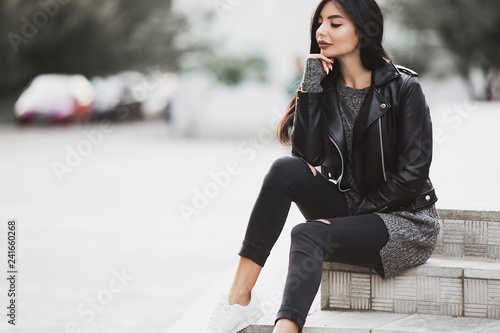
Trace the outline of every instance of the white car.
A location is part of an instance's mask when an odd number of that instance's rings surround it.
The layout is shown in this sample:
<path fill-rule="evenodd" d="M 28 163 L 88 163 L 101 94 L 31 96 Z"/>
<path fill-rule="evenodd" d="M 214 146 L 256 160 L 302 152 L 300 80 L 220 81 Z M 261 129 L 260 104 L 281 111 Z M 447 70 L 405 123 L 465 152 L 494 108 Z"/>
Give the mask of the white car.
<path fill-rule="evenodd" d="M 19 123 L 42 122 L 56 123 L 60 122 L 79 121 L 85 121 L 89 119 L 92 113 L 94 97 L 94 91 L 92 86 L 88 80 L 82 75 L 47 74 L 43 74 L 36 77 L 21 94 L 14 107 L 15 114 Z"/>

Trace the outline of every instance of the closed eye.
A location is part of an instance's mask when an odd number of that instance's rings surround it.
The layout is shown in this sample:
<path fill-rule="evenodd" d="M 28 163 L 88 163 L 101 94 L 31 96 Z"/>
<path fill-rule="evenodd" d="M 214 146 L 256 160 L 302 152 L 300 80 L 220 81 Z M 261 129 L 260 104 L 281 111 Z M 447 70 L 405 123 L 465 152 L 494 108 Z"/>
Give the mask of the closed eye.
<path fill-rule="evenodd" d="M 341 24 L 333 24 L 332 22 L 331 26 L 334 28 L 337 28 L 343 25 Z"/>

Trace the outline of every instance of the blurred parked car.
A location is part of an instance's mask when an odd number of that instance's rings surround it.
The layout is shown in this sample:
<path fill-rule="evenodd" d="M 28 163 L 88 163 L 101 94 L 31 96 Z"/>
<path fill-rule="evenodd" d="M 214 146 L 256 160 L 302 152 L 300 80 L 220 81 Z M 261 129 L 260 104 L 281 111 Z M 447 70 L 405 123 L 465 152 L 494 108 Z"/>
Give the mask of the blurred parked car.
<path fill-rule="evenodd" d="M 19 123 L 43 122 L 46 123 L 60 123 L 72 121 L 85 121 L 89 119 L 92 113 L 94 94 L 93 88 L 89 81 L 82 75 L 42 74 L 33 79 L 26 89 L 21 94 L 14 107 L 16 117 Z"/>
<path fill-rule="evenodd" d="M 163 117 L 168 121 L 170 119 L 171 99 L 174 90 L 177 83 L 177 76 L 172 73 L 149 75 L 144 75 L 138 72 L 132 71 L 125 71 L 112 76 L 102 77 L 95 77 L 91 81 L 95 91 L 94 112 L 93 119 L 97 120 L 105 118 L 118 121 L 123 120 L 149 119 Z"/>
<path fill-rule="evenodd" d="M 173 94 L 176 88 L 178 81 L 177 75 L 173 73 L 168 73 L 163 75 L 161 81 L 154 82 L 149 85 L 151 88 L 142 104 L 142 113 L 144 118 L 149 119 L 163 117 L 167 122 L 172 120 L 172 104 Z"/>
<path fill-rule="evenodd" d="M 92 78 L 91 82 L 94 88 L 95 96 L 93 119 L 99 120 L 104 118 L 117 121 L 134 120 L 141 119 L 142 115 L 140 107 L 145 97 L 134 93 L 134 87 L 140 86 L 140 82 L 145 80 L 141 73 L 133 71 L 126 71 L 118 74 L 106 77 L 98 77 Z"/>
<path fill-rule="evenodd" d="M 125 85 L 123 81 L 117 76 L 112 76 L 108 77 L 94 77 L 90 81 L 94 88 L 95 94 L 93 111 L 95 116 L 104 115 L 114 109 L 121 104 L 122 100 L 123 91 L 125 90 Z"/>

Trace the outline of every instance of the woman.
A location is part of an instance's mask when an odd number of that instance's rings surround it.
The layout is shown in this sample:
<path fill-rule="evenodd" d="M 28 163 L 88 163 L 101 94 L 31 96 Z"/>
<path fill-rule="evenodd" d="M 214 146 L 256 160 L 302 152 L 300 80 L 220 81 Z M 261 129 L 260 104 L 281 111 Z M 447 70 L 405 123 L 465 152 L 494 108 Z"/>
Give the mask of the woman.
<path fill-rule="evenodd" d="M 239 264 L 231 290 L 218 306 L 205 332 L 235 332 L 261 318 L 260 307 L 252 289 L 267 258 L 283 227 L 292 201 L 296 203 L 307 221 L 293 227 L 288 271 L 282 303 L 278 313 L 273 332 L 301 332 L 309 310 L 320 284 L 323 261 L 339 262 L 374 268 L 383 278 L 389 278 L 410 267 L 424 263 L 434 250 L 439 230 L 439 219 L 434 203 L 438 201 L 428 175 L 432 156 L 432 130 L 429 110 L 415 72 L 393 63 L 382 46 L 383 16 L 375 0 L 323 0 L 318 4 L 311 23 L 311 46 L 301 86 L 290 103 L 288 111 L 278 127 L 278 137 L 283 144 L 292 144 L 292 156 L 278 159 L 267 174 L 251 215 L 241 250 Z M 313 166 L 322 166 L 320 172 Z"/>

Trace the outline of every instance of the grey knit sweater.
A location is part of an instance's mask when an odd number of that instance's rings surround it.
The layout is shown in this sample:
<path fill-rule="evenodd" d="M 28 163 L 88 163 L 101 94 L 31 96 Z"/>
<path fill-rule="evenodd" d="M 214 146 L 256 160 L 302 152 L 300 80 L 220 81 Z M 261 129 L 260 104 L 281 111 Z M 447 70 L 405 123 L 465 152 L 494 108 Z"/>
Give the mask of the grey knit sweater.
<path fill-rule="evenodd" d="M 389 232 L 389 241 L 380 252 L 384 270 L 381 274 L 384 278 L 389 278 L 410 267 L 426 262 L 431 255 L 435 247 L 440 227 L 439 218 L 436 208 L 432 206 L 416 212 L 398 211 L 387 213 L 376 213 L 382 218 Z M 351 190 L 345 193 L 349 206 L 353 207 L 360 199 L 360 195 L 352 177 L 351 158 L 354 124 L 359 111 L 368 91 L 369 87 L 362 89 L 356 89 L 345 86 L 337 82 L 337 90 L 348 154 L 345 169 L 345 180 Z M 320 82 L 326 75 L 322 67 L 321 60 L 309 58 L 306 62 L 301 91 L 319 93 L 324 92 Z"/>

